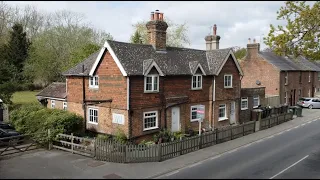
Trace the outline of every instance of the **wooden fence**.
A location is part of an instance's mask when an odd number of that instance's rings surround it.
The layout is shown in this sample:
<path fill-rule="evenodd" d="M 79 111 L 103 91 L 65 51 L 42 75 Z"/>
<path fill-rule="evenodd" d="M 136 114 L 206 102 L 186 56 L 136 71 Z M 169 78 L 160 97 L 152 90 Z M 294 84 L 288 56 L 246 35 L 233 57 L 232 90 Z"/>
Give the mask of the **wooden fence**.
<path fill-rule="evenodd" d="M 268 106 L 278 106 L 280 103 L 280 96 L 266 96 L 265 99 L 265 104 Z"/>
<path fill-rule="evenodd" d="M 149 162 L 154 162 L 161 161 L 172 158 L 198 150 L 207 147 L 243 136 L 254 132 L 255 128 L 255 122 L 252 121 L 241 125 L 233 126 L 204 133 L 200 136 L 189 137 L 184 139 L 166 143 L 146 145 L 124 144 L 116 143 L 110 140 L 81 138 L 71 135 L 59 134 L 58 139 L 53 146 L 55 148 L 67 151 L 92 157 L 98 160 L 111 162 L 126 163 Z M 87 144 L 83 144 L 83 142 L 87 142 Z"/>
<path fill-rule="evenodd" d="M 10 137 L 0 138 L 0 157 L 7 156 L 5 155 L 10 155 L 18 153 L 22 153 L 28 151 L 36 149 L 39 147 L 39 143 L 32 138 L 35 135 L 40 135 L 38 134 L 31 134 L 29 135 L 24 135 L 14 136 Z"/>
<path fill-rule="evenodd" d="M 274 116 L 269 117 L 262 119 L 261 118 L 260 125 L 260 130 L 266 129 L 280 124 L 282 123 L 293 119 L 293 113 L 291 112 L 289 113 L 285 113 Z"/>
<path fill-rule="evenodd" d="M 57 136 L 57 140 L 54 141 L 52 145 L 53 148 L 56 148 L 61 150 L 68 151 L 72 153 L 80 154 L 85 156 L 94 157 L 95 153 L 95 149 L 94 144 L 95 146 L 95 140 L 93 139 L 79 137 L 72 135 L 74 134 L 69 135 L 63 134 L 58 134 Z"/>

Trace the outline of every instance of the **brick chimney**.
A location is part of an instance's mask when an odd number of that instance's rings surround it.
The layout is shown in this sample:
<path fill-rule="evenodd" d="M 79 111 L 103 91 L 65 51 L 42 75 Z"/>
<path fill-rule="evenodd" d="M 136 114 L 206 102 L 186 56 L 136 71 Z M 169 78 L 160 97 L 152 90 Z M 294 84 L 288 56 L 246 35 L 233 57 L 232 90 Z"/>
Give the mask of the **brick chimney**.
<path fill-rule="evenodd" d="M 159 10 L 154 11 L 156 12 L 151 12 L 151 18 L 150 20 L 146 25 L 148 32 L 148 38 L 149 44 L 153 45 L 154 48 L 158 51 L 162 51 L 166 50 L 166 31 L 168 27 L 167 23 L 164 20 L 164 18 L 163 13 L 160 13 Z"/>
<path fill-rule="evenodd" d="M 206 50 L 210 50 L 219 49 L 219 44 L 220 36 L 216 35 L 217 31 L 217 27 L 216 24 L 214 24 L 213 29 L 213 35 L 209 35 L 205 37 L 206 45 Z"/>
<path fill-rule="evenodd" d="M 260 50 L 260 44 L 255 42 L 257 41 L 254 39 L 253 38 L 253 43 L 251 43 L 251 39 L 249 37 L 247 47 L 247 58 L 249 59 L 257 57 L 258 53 Z"/>

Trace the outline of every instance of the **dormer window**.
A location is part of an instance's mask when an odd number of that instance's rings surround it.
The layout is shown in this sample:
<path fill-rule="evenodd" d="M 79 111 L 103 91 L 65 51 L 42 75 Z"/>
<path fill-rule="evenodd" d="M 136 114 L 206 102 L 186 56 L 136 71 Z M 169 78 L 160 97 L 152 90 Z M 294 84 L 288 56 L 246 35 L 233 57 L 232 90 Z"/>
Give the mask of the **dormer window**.
<path fill-rule="evenodd" d="M 159 75 L 157 74 L 152 74 L 154 75 L 149 75 L 145 76 L 144 83 L 144 91 L 147 92 L 159 92 Z"/>
<path fill-rule="evenodd" d="M 192 77 L 192 90 L 195 90 L 202 89 L 202 75 L 198 74 L 197 74 L 193 76 Z"/>
<path fill-rule="evenodd" d="M 99 88 L 99 80 L 98 76 L 93 76 L 89 77 L 89 88 Z"/>
<path fill-rule="evenodd" d="M 232 75 L 224 75 L 224 88 L 232 88 Z"/>

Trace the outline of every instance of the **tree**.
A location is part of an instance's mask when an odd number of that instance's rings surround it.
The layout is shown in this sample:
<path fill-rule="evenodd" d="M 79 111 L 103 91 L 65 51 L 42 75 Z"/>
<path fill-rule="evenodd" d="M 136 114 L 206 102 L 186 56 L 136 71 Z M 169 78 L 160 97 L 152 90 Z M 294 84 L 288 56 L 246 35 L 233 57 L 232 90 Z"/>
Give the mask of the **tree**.
<path fill-rule="evenodd" d="M 131 43 L 138 44 L 142 44 L 142 38 L 139 32 L 136 30 L 134 34 L 134 35 L 131 36 Z"/>
<path fill-rule="evenodd" d="M 168 25 L 167 34 L 167 46 L 176 47 L 185 47 L 185 45 L 190 45 L 190 42 L 187 34 L 188 28 L 186 24 L 187 23 L 181 24 L 177 24 L 173 23 L 170 19 L 166 18 L 164 20 L 166 21 Z M 142 22 L 137 22 L 137 23 L 133 25 L 135 32 L 138 32 L 141 36 L 142 44 L 148 44 L 148 34 L 146 26 L 147 21 L 140 21 Z"/>
<path fill-rule="evenodd" d="M 297 56 L 302 55 L 306 57 L 311 60 L 320 60 L 320 1 L 316 1 L 313 5 L 306 4 L 306 1 L 287 1 L 284 6 L 282 6 L 278 12 L 277 20 L 285 20 L 288 24 L 284 27 L 279 25 L 276 29 L 271 23 L 270 28 L 271 28 L 268 37 L 264 38 L 265 43 L 276 53 L 279 55 L 292 55 Z"/>
<path fill-rule="evenodd" d="M 246 56 L 246 52 L 247 52 L 246 48 L 242 48 L 235 46 L 237 47 L 234 47 L 232 48 L 234 52 L 235 57 L 239 60 L 245 57 Z"/>
<path fill-rule="evenodd" d="M 24 64 L 28 56 L 28 52 L 30 44 L 28 40 L 21 24 L 14 24 L 10 33 L 10 38 L 8 43 L 4 45 L 3 54 L 3 58 L 10 64 L 13 69 L 12 70 L 14 73 L 13 79 L 21 82 L 23 79 L 23 73 L 22 75 Z"/>

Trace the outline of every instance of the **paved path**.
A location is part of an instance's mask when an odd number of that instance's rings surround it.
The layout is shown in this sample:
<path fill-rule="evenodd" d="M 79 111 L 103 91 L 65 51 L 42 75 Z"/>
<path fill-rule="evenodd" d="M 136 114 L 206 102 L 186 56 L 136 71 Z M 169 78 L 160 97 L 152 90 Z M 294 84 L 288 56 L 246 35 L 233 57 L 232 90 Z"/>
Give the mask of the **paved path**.
<path fill-rule="evenodd" d="M 320 138 L 320 120 L 316 120 L 299 126 L 288 131 L 282 132 L 265 139 L 252 143 L 219 156 L 215 156 L 204 161 L 199 162 L 161 176 L 158 178 L 173 179 L 217 179 L 215 178 L 224 179 L 252 179 L 295 178 L 320 178 L 320 146 L 319 142 Z"/>
<path fill-rule="evenodd" d="M 7 159 L 0 160 L 0 178 L 66 178 L 150 178 L 154 178 L 177 170 L 207 159 L 219 156 L 224 153 L 249 144 L 302 124 L 311 121 L 320 117 L 320 109 L 303 109 L 303 113 L 304 117 L 296 118 L 293 120 L 265 130 L 261 131 L 230 141 L 216 145 L 194 152 L 161 162 L 142 163 L 130 164 L 111 163 L 96 161 L 92 159 L 62 151 L 57 150 L 47 151 L 44 150 Z"/>

